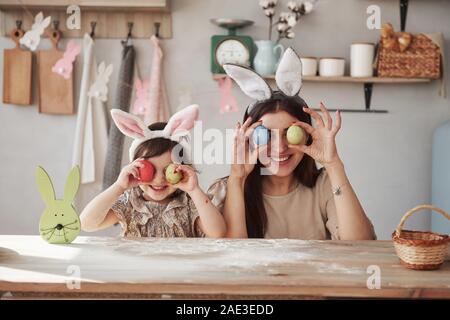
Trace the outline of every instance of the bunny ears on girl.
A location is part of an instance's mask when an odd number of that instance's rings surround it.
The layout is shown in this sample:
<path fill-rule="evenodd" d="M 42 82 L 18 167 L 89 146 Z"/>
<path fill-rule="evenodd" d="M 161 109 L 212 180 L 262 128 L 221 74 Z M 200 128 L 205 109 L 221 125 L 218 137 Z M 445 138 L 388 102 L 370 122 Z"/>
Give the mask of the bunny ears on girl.
<path fill-rule="evenodd" d="M 275 75 L 275 79 L 278 89 L 285 95 L 291 97 L 299 94 L 302 84 L 302 66 L 300 58 L 292 48 L 286 49 L 280 62 Z M 258 101 L 266 100 L 271 98 L 273 93 L 272 89 L 262 76 L 250 69 L 242 66 L 231 64 L 224 64 L 223 67 L 225 71 L 239 86 L 246 95 Z M 251 108 L 250 106 L 248 112 L 250 112 Z"/>
<path fill-rule="evenodd" d="M 164 130 L 149 130 L 142 120 L 142 119 L 136 116 L 118 109 L 112 109 L 111 114 L 114 122 L 120 131 L 125 135 L 132 138 L 133 140 L 129 150 L 129 155 L 130 161 L 133 161 L 136 149 L 141 143 L 154 138 L 165 138 L 179 143 L 183 148 L 183 156 L 189 159 L 190 153 L 190 146 L 189 131 L 194 127 L 195 123 L 199 116 L 199 106 L 194 104 L 187 107 L 174 114 L 169 120 Z"/>

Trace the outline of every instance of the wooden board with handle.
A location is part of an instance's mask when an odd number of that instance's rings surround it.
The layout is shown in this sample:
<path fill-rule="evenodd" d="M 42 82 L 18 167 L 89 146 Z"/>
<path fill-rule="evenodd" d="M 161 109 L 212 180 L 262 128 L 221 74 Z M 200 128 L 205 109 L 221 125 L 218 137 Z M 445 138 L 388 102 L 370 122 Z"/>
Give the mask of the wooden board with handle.
<path fill-rule="evenodd" d="M 73 74 L 71 74 L 69 79 L 65 79 L 59 74 L 52 71 L 52 68 L 58 60 L 63 57 L 64 52 L 58 49 L 58 43 L 61 37 L 61 32 L 55 29 L 53 29 L 49 35 L 49 37 L 52 43 L 52 49 L 38 52 L 38 58 L 39 106 L 39 113 L 58 114 L 74 114 L 73 89 Z"/>
<path fill-rule="evenodd" d="M 11 37 L 17 46 L 12 49 L 4 49 L 3 82 L 3 103 L 7 104 L 26 105 L 31 105 L 32 101 L 32 89 L 31 85 L 32 81 L 32 54 L 30 51 L 22 50 L 19 43 L 20 38 L 24 36 L 24 31 L 18 28 L 11 31 Z"/>

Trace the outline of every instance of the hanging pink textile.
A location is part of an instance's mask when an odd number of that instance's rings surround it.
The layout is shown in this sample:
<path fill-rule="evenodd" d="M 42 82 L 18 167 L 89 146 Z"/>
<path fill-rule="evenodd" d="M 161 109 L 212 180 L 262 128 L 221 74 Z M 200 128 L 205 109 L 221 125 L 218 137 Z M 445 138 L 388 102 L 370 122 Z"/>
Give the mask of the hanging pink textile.
<path fill-rule="evenodd" d="M 230 77 L 226 76 L 224 77 L 219 79 L 218 82 L 220 92 L 221 96 L 220 103 L 220 112 L 221 114 L 229 112 L 237 112 L 238 110 L 237 103 L 235 98 L 232 94 L 232 81 Z"/>
<path fill-rule="evenodd" d="M 162 69 L 163 59 L 163 52 L 161 47 L 159 38 L 154 35 L 152 35 L 151 40 L 153 47 L 153 57 L 150 78 L 148 97 L 148 108 L 144 112 L 144 124 L 149 125 L 155 122 L 167 121 L 169 116 L 169 107 Z"/>

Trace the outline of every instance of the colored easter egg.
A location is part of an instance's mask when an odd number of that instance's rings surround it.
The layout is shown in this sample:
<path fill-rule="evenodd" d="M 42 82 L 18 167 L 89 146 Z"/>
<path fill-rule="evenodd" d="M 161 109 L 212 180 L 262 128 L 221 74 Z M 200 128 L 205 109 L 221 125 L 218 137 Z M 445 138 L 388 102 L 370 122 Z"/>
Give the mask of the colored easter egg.
<path fill-rule="evenodd" d="M 180 172 L 176 172 L 176 166 L 175 164 L 171 164 L 166 168 L 165 173 L 165 175 L 166 179 L 169 183 L 174 184 L 178 183 L 183 177 L 182 173 Z"/>
<path fill-rule="evenodd" d="M 265 127 L 263 125 L 259 125 L 254 129 L 253 136 L 253 142 L 257 145 L 264 145 L 268 143 L 269 139 L 269 130 Z"/>
<path fill-rule="evenodd" d="M 152 163 L 146 160 L 142 160 L 140 161 L 144 166 L 143 168 L 139 168 L 139 177 L 142 182 L 148 182 L 152 181 L 153 177 L 154 177 L 155 169 Z"/>
<path fill-rule="evenodd" d="M 303 129 L 301 127 L 294 125 L 293 125 L 288 128 L 286 136 L 287 138 L 288 143 L 291 144 L 296 145 L 302 143 L 305 137 Z"/>

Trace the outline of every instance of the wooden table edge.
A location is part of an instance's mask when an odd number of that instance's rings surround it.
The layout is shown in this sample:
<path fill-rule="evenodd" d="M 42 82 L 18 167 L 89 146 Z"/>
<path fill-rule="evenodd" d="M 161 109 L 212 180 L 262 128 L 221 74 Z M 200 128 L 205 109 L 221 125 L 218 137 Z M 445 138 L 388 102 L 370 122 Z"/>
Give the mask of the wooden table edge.
<path fill-rule="evenodd" d="M 399 288 L 394 287 L 375 289 L 362 289 L 358 287 L 336 287 L 272 285 L 210 284 L 181 284 L 159 283 L 140 284 L 112 283 L 103 284 L 82 282 L 79 289 L 68 289 L 65 283 L 15 283 L 0 281 L 0 292 L 23 293 L 37 293 L 45 295 L 61 295 L 66 297 L 90 294 L 95 294 L 99 297 L 112 295 L 123 296 L 144 295 L 159 296 L 195 296 L 199 297 L 206 296 L 220 296 L 225 297 L 229 296 L 269 298 L 277 297 L 282 298 L 308 297 L 329 298 L 380 298 L 395 299 L 410 298 L 450 299 L 450 289 L 436 288 Z"/>

